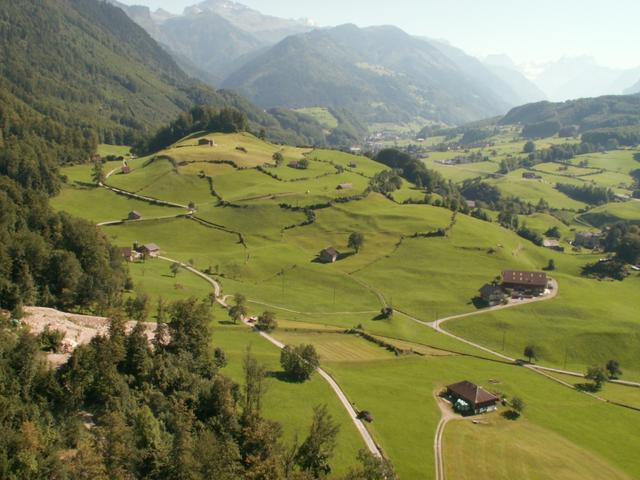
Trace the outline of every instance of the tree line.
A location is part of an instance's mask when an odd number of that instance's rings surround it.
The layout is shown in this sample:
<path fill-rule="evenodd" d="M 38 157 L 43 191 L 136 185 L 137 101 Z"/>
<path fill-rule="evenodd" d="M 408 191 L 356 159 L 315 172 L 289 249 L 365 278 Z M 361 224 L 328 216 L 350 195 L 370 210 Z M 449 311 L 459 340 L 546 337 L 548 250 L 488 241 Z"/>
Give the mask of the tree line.
<path fill-rule="evenodd" d="M 263 409 L 267 369 L 247 350 L 243 362 L 244 379 L 240 385 L 219 372 L 227 364 L 224 352 L 211 346 L 210 305 L 192 298 L 167 305 L 168 324 L 159 324 L 150 342 L 141 323 L 126 334 L 124 318 L 117 312 L 112 313 L 108 334 L 95 336 L 88 344 L 79 346 L 64 365 L 56 370 L 48 368 L 41 357 L 43 345 L 37 337 L 3 317 L 0 323 L 0 383 L 3 414 L 0 418 L 0 477 L 40 479 L 188 479 L 288 479 L 305 480 L 324 478 L 329 474 L 339 428 L 324 405 L 310 406 L 311 426 L 300 442 L 283 442 L 281 426 L 265 417 Z M 362 452 L 359 463 L 343 478 L 351 480 L 393 478 L 391 465 Z"/>

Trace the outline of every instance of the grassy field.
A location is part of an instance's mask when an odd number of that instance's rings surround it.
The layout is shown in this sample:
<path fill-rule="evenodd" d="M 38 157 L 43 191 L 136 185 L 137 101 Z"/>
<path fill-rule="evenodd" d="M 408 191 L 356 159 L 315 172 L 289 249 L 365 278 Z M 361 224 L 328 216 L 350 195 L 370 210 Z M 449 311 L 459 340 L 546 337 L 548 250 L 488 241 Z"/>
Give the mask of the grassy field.
<path fill-rule="evenodd" d="M 128 264 L 130 275 L 136 286 L 151 297 L 152 305 L 152 315 L 155 315 L 155 308 L 159 298 L 170 301 L 192 297 L 206 299 L 212 290 L 210 284 L 201 278 L 181 269 L 175 277 L 170 271 L 171 263 L 157 259 L 148 259 L 144 262 Z"/>
<path fill-rule="evenodd" d="M 610 203 L 595 208 L 582 215 L 581 218 L 593 225 L 599 227 L 620 221 L 628 221 L 634 223 L 640 223 L 640 201 L 630 201 L 621 203 Z"/>
<path fill-rule="evenodd" d="M 103 157 L 111 155 L 118 156 L 125 156 L 129 154 L 131 149 L 129 146 L 112 145 L 104 144 L 99 144 L 97 150 L 97 154 Z"/>
<path fill-rule="evenodd" d="M 450 477 L 463 479 L 472 463 L 505 479 L 521 464 L 520 475 L 537 479 L 536 454 L 555 467 L 560 455 L 568 460 L 558 479 L 575 479 L 571 472 L 602 471 L 610 478 L 637 478 L 640 464 L 631 442 L 620 442 L 619 438 L 633 438 L 640 421 L 636 412 L 597 401 L 522 368 L 497 362 L 489 354 L 421 325 L 409 317 L 428 321 L 456 314 L 477 311 L 473 301 L 480 287 L 507 268 L 538 270 L 554 259 L 561 292 L 555 300 L 470 317 L 443 324 L 450 331 L 517 358 L 528 341 L 538 345 L 542 364 L 584 371 L 589 365 L 619 359 L 626 379 L 640 379 L 640 344 L 637 294 L 640 278 L 636 274 L 622 282 L 600 282 L 581 277 L 581 267 L 600 255 L 553 252 L 539 247 L 498 225 L 429 205 L 403 205 L 397 202 L 425 195 L 406 182 L 393 201 L 376 194 L 314 210 L 315 220 L 307 225 L 305 212 L 289 208 L 328 202 L 364 192 L 370 177 L 387 168 L 367 158 L 328 150 L 305 150 L 269 144 L 249 135 L 210 135 L 217 147 L 196 146 L 198 134 L 164 151 L 176 161 L 134 159 L 131 174 L 110 177 L 109 184 L 184 205 L 192 200 L 198 205 L 197 217 L 220 226 L 212 229 L 186 218 L 130 223 L 102 228 L 116 246 L 155 242 L 167 256 L 210 270 L 227 294 L 244 293 L 251 315 L 273 309 L 281 326 L 274 335 L 286 343 L 313 343 L 318 349 L 323 365 L 336 378 L 352 402 L 373 412 L 372 432 L 403 478 L 433 478 L 432 442 L 440 412 L 432 396 L 435 389 L 465 378 L 526 399 L 527 409 L 522 423 L 505 423 L 496 415 L 487 430 L 450 431 L 460 449 L 446 445 Z M 286 383 L 271 375 L 265 412 L 283 424 L 287 439 L 304 435 L 315 403 L 327 403 L 343 427 L 335 461 L 336 473 L 344 472 L 363 444 L 328 388 L 318 377 L 303 385 Z M 556 164 L 542 164 L 542 181 L 522 180 L 522 170 L 488 180 L 506 193 L 536 203 L 543 196 L 554 208 L 564 208 L 565 224 L 544 212 L 519 218 L 540 233 L 557 225 L 564 241 L 585 228 L 572 219 L 585 204 L 573 201 L 553 188 L 555 181 L 584 183 L 584 179 L 560 176 Z M 126 199 L 106 190 L 79 187 L 90 180 L 91 166 L 65 167 L 69 185 L 53 202 L 54 206 L 97 222 L 118 219 L 134 208 L 148 218 L 181 211 Z M 183 270 L 173 279 L 167 262 L 152 260 L 130 266 L 131 277 L 154 298 L 206 297 L 210 290 L 205 282 Z M 273 372 L 278 372 L 278 350 L 244 328 L 225 325 L 227 314 L 216 307 L 214 343 L 225 347 L 232 361 L 224 371 L 241 382 L 241 358 L 248 343 Z M 473 174 L 489 176 L 508 155 L 519 155 L 524 143 L 507 130 L 501 133 L 495 154 L 485 148 L 492 161 L 464 166 L 479 172 L 443 166 L 441 172 L 458 183 Z M 339 331 L 356 326 L 423 354 L 396 357 L 383 348 Z M 583 215 L 585 221 L 606 217 L 639 219 L 635 201 L 598 207 Z M 602 155 L 613 163 L 596 181 L 614 186 L 626 176 L 627 151 Z M 288 161 L 307 157 L 310 169 L 268 166 L 277 179 L 252 167 L 273 163 L 272 155 L 280 150 Z M 316 262 L 319 251 L 332 245 L 342 254 L 334 264 Z M 366 240 L 358 254 L 346 245 L 352 232 L 361 232 Z M 634 400 L 636 392 L 605 386 L 611 398 Z M 221 206 L 201 173 L 211 176 L 215 191 L 234 206 Z M 377 317 L 384 304 L 395 308 L 393 317 L 384 321 Z M 462 154 L 458 152 L 434 152 L 426 163 Z M 530 446 L 520 441 L 523 425 L 532 433 Z M 475 441 L 500 448 L 469 451 Z M 419 236 L 445 228 L 446 236 Z M 352 190 L 336 190 L 338 183 L 352 183 Z M 540 452 L 545 444 L 553 445 L 554 455 Z M 553 138 L 537 144 L 563 143 L 565 139 Z M 242 168 L 216 162 L 229 159 Z M 575 164 L 571 174 L 586 173 Z"/>
<path fill-rule="evenodd" d="M 225 160 L 234 162 L 240 167 L 250 168 L 255 166 L 274 163 L 273 156 L 276 152 L 280 152 L 286 161 L 299 160 L 310 150 L 272 144 L 262 140 L 248 133 L 238 133 L 236 134 L 208 134 L 194 135 L 178 142 L 166 150 L 160 151 L 157 155 L 169 155 L 178 162 L 196 162 Z M 215 146 L 199 146 L 197 141 L 204 138 L 215 141 Z"/>
<path fill-rule="evenodd" d="M 635 274 L 623 282 L 599 281 L 559 274 L 554 274 L 560 283 L 559 297 L 551 301 L 504 310 L 452 321 L 446 324 L 446 329 L 500 351 L 504 342 L 506 353 L 516 357 L 522 356 L 524 348 L 529 342 L 537 345 L 540 351 L 538 363 L 585 372 L 586 367 L 593 364 L 604 364 L 610 359 L 618 359 L 623 366 L 625 379 L 640 380 L 640 319 L 637 315 L 636 293 L 640 287 L 640 277 Z M 565 256 L 557 263 L 570 261 L 571 256 Z"/>
<path fill-rule="evenodd" d="M 181 209 L 157 205 L 114 194 L 102 188 L 93 187 L 79 188 L 70 187 L 63 189 L 59 195 L 51 199 L 50 203 L 54 209 L 66 212 L 78 217 L 84 218 L 96 223 L 105 221 L 126 219 L 129 212 L 134 210 L 139 212 L 143 218 L 152 218 L 175 215 L 184 213 Z"/>
<path fill-rule="evenodd" d="M 451 356 L 447 357 L 408 357 L 386 361 L 329 363 L 324 365 L 346 390 L 350 398 L 359 408 L 370 410 L 375 419 L 370 428 L 387 453 L 394 461 L 401 478 L 434 478 L 433 439 L 440 413 L 433 397 L 434 392 L 448 384 L 467 379 L 500 393 L 520 396 L 526 403 L 525 419 L 575 458 L 586 457 L 598 458 L 597 464 L 606 465 L 606 471 L 619 472 L 620 478 L 635 478 L 640 470 L 640 460 L 636 455 L 634 442 L 619 442 L 618 438 L 632 438 L 640 422 L 637 412 L 599 402 L 519 367 L 467 357 Z M 474 451 L 467 450 L 464 465 L 478 464 L 480 468 L 489 464 L 483 455 L 484 449 L 478 448 Z M 519 445 L 527 440 L 514 431 L 504 438 L 504 442 Z M 454 462 L 460 458 L 460 453 L 452 453 L 446 449 L 445 465 L 454 454 Z M 527 454 L 515 458 L 512 462 L 526 465 Z M 485 445 L 490 446 L 492 437 L 489 433 Z M 548 478 L 535 476 L 535 471 L 528 471 L 532 478 Z M 557 475 L 552 478 L 575 478 Z M 500 465 L 511 460 L 501 459 Z"/>
<path fill-rule="evenodd" d="M 471 480 L 481 477 L 488 477 L 499 480 L 508 480 L 516 478 L 534 478 L 538 479 L 559 478 L 570 480 L 629 479 L 633 478 L 607 462 L 598 455 L 579 448 L 559 435 L 524 419 L 517 421 L 509 421 L 495 415 L 481 424 L 474 424 L 469 421 L 456 421 L 448 423 L 444 436 L 445 466 L 447 477 L 458 480 Z"/>
<path fill-rule="evenodd" d="M 319 107 L 310 107 L 306 108 L 300 108 L 295 111 L 299 112 L 310 116 L 317 120 L 321 125 L 330 130 L 337 128 L 338 124 L 338 121 L 331 113 L 327 108 Z"/>
<path fill-rule="evenodd" d="M 500 178 L 489 180 L 489 182 L 499 188 L 502 194 L 508 196 L 514 196 L 533 204 L 537 204 L 540 199 L 545 199 L 548 203 L 556 208 L 564 209 L 577 210 L 584 208 L 587 204 L 572 199 L 554 188 L 556 183 L 579 184 L 583 183 L 571 177 L 561 177 L 553 175 L 541 174 L 542 179 L 527 179 L 522 177 L 524 169 L 518 169 Z"/>
<path fill-rule="evenodd" d="M 633 160 L 633 154 L 638 152 L 633 150 L 616 150 L 603 153 L 595 153 L 576 156 L 571 162 L 572 163 L 577 165 L 581 162 L 586 161 L 590 167 L 619 172 L 626 174 L 633 169 L 640 168 L 640 162 Z"/>

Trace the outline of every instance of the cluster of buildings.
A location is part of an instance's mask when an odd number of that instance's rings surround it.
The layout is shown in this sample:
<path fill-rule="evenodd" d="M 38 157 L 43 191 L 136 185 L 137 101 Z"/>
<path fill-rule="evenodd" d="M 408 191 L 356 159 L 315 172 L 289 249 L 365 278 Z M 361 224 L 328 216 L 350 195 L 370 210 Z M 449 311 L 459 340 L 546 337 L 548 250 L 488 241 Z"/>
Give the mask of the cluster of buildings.
<path fill-rule="evenodd" d="M 576 232 L 575 237 L 571 244 L 573 247 L 578 248 L 595 249 L 599 247 L 604 234 L 600 232 L 583 231 L 581 232 Z M 550 249 L 561 252 L 565 252 L 565 248 L 558 239 L 545 239 L 543 242 L 543 246 Z"/>
<path fill-rule="evenodd" d="M 122 254 L 126 261 L 130 262 L 134 262 L 143 258 L 148 257 L 154 258 L 159 256 L 161 252 L 160 247 L 154 243 L 150 243 L 142 245 L 138 245 L 137 243 L 133 243 L 133 247 L 126 247 L 122 249 Z"/>
<path fill-rule="evenodd" d="M 486 283 L 480 290 L 480 296 L 484 302 L 490 306 L 494 306 L 502 304 L 508 301 L 509 297 L 516 299 L 519 298 L 532 298 L 544 295 L 549 287 L 550 289 L 548 275 L 544 272 L 512 270 L 504 270 L 501 275 L 501 283 Z"/>

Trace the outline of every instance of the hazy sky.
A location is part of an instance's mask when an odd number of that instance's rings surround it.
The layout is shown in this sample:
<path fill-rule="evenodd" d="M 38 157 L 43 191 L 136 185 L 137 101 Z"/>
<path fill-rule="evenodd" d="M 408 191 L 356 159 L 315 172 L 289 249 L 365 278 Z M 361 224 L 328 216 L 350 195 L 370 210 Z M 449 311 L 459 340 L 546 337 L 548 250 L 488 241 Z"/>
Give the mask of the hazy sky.
<path fill-rule="evenodd" d="M 519 62 L 544 62 L 566 56 L 586 55 L 595 57 L 599 63 L 610 66 L 629 67 L 640 65 L 640 29 L 638 23 L 640 16 L 640 1 L 632 0 L 384 0 L 241 0 L 242 3 L 268 14 L 289 18 L 309 17 L 323 26 L 352 23 L 362 26 L 386 24 L 397 25 L 412 34 L 447 40 L 472 54 L 480 56 L 495 53 L 506 53 Z M 199 2 L 199 0 L 120 0 L 128 4 L 143 4 L 155 8 L 161 7 L 175 13 L 181 13 L 184 7 Z"/>

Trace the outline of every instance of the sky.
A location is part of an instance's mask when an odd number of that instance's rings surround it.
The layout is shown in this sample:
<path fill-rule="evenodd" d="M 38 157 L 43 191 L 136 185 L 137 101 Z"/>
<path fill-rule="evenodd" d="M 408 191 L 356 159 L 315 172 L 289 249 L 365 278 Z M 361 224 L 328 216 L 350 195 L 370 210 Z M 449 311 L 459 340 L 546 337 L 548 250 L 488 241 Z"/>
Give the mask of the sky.
<path fill-rule="evenodd" d="M 586 56 L 594 57 L 601 65 L 622 68 L 640 66 L 640 29 L 637 22 L 640 17 L 640 0 L 477 0 L 345 0 L 242 0 L 241 3 L 271 15 L 288 18 L 311 18 L 323 27 L 353 22 L 360 26 L 388 24 L 395 25 L 412 34 L 445 40 L 476 56 L 506 53 L 518 63 L 542 63 L 556 60 L 561 57 Z M 173 13 L 181 13 L 184 8 L 200 0 L 120 0 L 128 4 L 144 4 L 154 9 L 161 7 Z"/>

